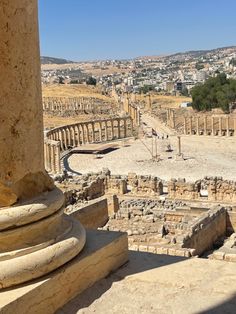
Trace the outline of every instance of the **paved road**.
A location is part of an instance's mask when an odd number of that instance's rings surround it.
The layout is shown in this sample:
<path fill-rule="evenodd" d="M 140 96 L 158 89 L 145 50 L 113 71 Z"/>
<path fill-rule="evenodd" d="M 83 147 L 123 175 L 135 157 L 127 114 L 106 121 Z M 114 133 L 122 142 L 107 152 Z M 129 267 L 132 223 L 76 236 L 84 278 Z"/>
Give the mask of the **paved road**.
<path fill-rule="evenodd" d="M 142 121 L 147 124 L 148 127 L 152 127 L 155 130 L 160 134 L 164 134 L 170 136 L 175 135 L 174 131 L 168 127 L 163 124 L 157 117 L 152 117 L 151 115 L 147 114 L 143 114 L 142 117 Z"/>

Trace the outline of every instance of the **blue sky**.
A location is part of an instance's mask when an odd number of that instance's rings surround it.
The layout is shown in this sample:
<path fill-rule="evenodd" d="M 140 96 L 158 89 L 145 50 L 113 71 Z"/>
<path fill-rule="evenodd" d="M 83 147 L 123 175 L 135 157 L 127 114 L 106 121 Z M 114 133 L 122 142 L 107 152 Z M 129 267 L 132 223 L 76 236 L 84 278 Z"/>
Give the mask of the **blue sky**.
<path fill-rule="evenodd" d="M 156 55 L 191 50 L 208 49 L 226 46 L 236 45 L 236 0 L 39 0 L 39 14 L 41 49 L 41 55 L 66 58 L 72 60 L 119 59 L 131 58 L 146 55 Z"/>

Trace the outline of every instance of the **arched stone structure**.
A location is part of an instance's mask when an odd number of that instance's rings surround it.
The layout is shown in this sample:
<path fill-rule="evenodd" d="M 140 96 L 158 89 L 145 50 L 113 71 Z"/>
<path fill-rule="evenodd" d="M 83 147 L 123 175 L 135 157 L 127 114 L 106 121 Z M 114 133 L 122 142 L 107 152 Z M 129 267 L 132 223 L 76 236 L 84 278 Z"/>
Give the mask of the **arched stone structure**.
<path fill-rule="evenodd" d="M 133 120 L 129 117 L 116 117 L 118 118 L 96 120 L 92 121 L 78 123 L 55 128 L 47 132 L 44 145 L 45 145 L 45 162 L 47 171 L 53 174 L 60 173 L 62 172 L 61 164 L 60 159 L 60 153 L 72 148 L 87 144 L 104 142 L 111 141 L 115 139 L 120 139 L 134 136 L 133 135 Z"/>

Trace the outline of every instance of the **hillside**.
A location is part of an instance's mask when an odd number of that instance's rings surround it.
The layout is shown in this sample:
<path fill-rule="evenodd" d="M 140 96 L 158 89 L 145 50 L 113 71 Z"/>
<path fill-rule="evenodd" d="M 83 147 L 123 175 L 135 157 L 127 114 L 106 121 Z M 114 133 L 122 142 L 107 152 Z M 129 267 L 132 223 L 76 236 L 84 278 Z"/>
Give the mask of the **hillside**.
<path fill-rule="evenodd" d="M 41 56 L 41 63 L 42 65 L 47 64 L 64 64 L 75 63 L 77 62 L 67 60 L 65 59 L 50 57 L 45 56 Z"/>

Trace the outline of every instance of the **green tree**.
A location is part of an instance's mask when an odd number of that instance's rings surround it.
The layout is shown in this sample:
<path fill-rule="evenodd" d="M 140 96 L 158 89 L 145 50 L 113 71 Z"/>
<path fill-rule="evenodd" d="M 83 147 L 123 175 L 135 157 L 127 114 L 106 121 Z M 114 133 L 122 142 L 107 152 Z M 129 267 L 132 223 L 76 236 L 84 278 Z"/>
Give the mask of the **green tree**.
<path fill-rule="evenodd" d="M 216 78 L 210 78 L 203 84 L 196 85 L 191 91 L 191 93 L 193 100 L 192 104 L 193 108 L 199 111 L 206 110 L 210 110 L 214 108 L 221 108 L 225 112 L 229 112 L 229 104 L 236 101 L 236 80 L 232 79 L 228 79 L 224 73 L 220 73 Z"/>
<path fill-rule="evenodd" d="M 184 96 L 188 97 L 189 95 L 188 89 L 186 87 L 184 88 L 183 89 L 181 93 L 182 96 Z"/>
<path fill-rule="evenodd" d="M 92 85 L 96 86 L 97 82 L 95 78 L 91 76 L 86 80 L 86 84 L 88 85 Z"/>

